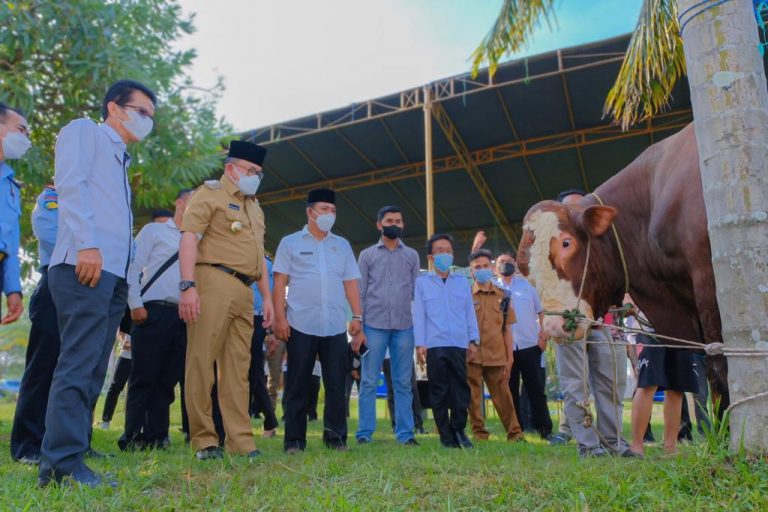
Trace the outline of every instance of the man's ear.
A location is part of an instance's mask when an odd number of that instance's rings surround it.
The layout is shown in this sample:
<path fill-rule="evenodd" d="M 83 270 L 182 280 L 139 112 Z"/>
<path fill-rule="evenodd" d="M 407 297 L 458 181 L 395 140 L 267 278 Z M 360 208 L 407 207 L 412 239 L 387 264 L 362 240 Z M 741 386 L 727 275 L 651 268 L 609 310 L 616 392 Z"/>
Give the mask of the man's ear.
<path fill-rule="evenodd" d="M 608 206 L 595 206 L 588 206 L 580 215 L 578 220 L 580 227 L 592 236 L 601 236 L 609 229 L 618 212 L 615 208 Z"/>

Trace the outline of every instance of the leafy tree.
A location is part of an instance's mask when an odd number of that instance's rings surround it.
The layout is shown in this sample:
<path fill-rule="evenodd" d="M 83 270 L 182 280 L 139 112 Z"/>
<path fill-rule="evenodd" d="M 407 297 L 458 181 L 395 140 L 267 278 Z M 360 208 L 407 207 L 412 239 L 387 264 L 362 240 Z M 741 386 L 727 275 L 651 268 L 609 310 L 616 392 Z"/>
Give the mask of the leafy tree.
<path fill-rule="evenodd" d="M 13 164 L 21 181 L 25 183 L 23 229 L 28 250 L 34 251 L 34 243 L 30 242 L 29 213 L 42 186 L 52 177 L 55 139 L 59 130 L 74 118 L 85 116 L 100 121 L 101 101 L 109 85 L 120 78 L 140 80 L 157 92 L 159 100 L 154 131 L 147 140 L 130 148 L 133 159 L 130 172 L 135 208 L 169 205 L 178 188 L 197 185 L 219 165 L 220 138 L 232 130 L 215 115 L 215 106 L 222 88 L 221 79 L 211 91 L 194 87 L 187 73 L 196 53 L 193 49 L 181 50 L 175 46 L 179 38 L 194 31 L 193 16 L 183 17 L 179 4 L 170 0 L 22 0 L 0 1 L 0 100 L 24 110 L 32 130 L 33 150 L 22 160 Z"/>

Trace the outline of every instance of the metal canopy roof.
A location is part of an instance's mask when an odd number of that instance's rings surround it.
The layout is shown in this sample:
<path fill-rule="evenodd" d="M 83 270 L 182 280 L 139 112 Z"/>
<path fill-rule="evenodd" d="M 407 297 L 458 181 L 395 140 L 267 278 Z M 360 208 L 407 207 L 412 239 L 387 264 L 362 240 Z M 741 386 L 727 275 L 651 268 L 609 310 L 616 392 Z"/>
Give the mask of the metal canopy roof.
<path fill-rule="evenodd" d="M 670 111 L 624 133 L 601 117 L 604 101 L 617 76 L 630 35 L 542 54 L 500 65 L 492 81 L 485 69 L 474 80 L 467 73 L 380 98 L 247 132 L 243 138 L 269 146 L 265 179 L 258 195 L 267 219 L 267 248 L 274 251 L 281 237 L 302 228 L 306 221 L 304 206 L 307 191 L 321 186 L 336 190 L 338 214 L 334 232 L 348 239 L 357 252 L 376 241 L 375 215 L 381 205 L 400 204 L 406 224 L 406 242 L 424 254 L 426 234 L 425 165 L 425 94 L 430 92 L 436 232 L 450 232 L 456 237 L 455 260 L 462 265 L 476 230 L 484 229 L 489 239 L 486 246 L 496 251 L 516 249 L 523 217 L 533 203 L 556 196 L 560 190 L 577 187 L 591 191 L 628 164 L 649 145 L 677 131 L 692 120 L 687 80 L 682 80 L 675 89 Z"/>

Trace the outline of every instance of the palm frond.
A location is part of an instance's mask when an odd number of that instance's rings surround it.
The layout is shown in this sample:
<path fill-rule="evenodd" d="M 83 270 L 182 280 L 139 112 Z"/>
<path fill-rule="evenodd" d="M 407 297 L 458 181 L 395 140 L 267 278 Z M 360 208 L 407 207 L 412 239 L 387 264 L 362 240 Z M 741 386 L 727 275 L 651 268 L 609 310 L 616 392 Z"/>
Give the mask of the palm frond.
<path fill-rule="evenodd" d="M 472 76 L 476 77 L 482 64 L 487 61 L 489 65 L 489 72 L 492 77 L 495 73 L 500 59 L 506 54 L 514 53 L 527 46 L 528 40 L 543 16 L 550 30 L 556 22 L 554 10 L 554 0 L 504 0 L 503 4 L 498 17 L 492 28 L 472 54 Z"/>
<path fill-rule="evenodd" d="M 614 122 L 621 125 L 624 130 L 636 123 L 648 119 L 668 107 L 671 93 L 678 80 L 685 72 L 685 60 L 682 41 L 678 24 L 676 0 L 644 0 L 637 25 L 630 41 L 628 49 L 614 85 L 609 92 L 604 107 L 603 115 L 612 117 Z"/>

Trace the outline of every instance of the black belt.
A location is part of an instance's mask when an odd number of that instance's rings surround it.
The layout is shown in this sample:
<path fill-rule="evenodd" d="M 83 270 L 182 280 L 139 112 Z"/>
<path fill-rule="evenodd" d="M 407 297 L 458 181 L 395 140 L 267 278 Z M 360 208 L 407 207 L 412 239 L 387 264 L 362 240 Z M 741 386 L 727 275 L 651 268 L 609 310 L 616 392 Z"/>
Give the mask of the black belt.
<path fill-rule="evenodd" d="M 174 308 L 174 309 L 178 308 L 178 304 L 169 301 L 159 300 L 151 300 L 153 301 L 148 301 L 144 302 L 144 306 L 151 305 L 160 306 L 170 308 Z"/>
<path fill-rule="evenodd" d="M 249 287 L 257 281 L 257 279 L 254 279 L 247 275 L 238 272 L 228 267 L 224 266 L 220 264 L 211 264 L 209 265 L 227 273 L 239 280 L 244 284 Z"/>

